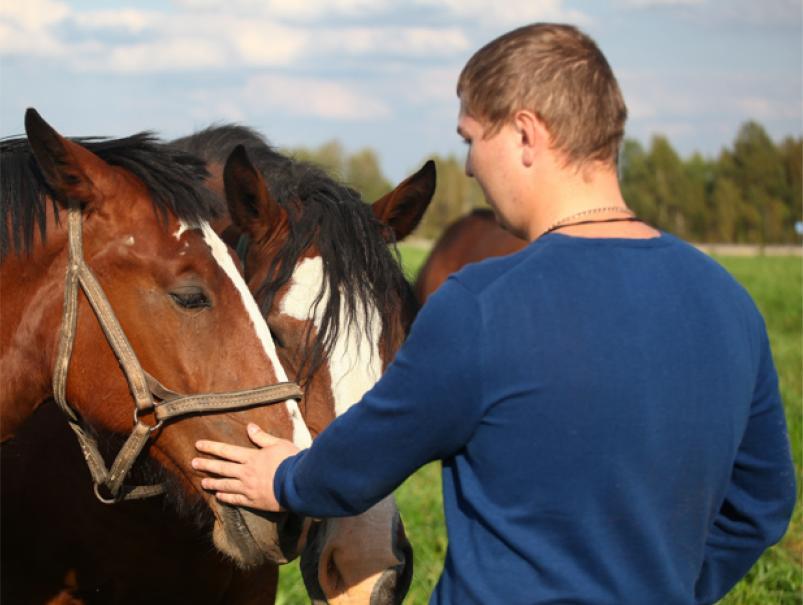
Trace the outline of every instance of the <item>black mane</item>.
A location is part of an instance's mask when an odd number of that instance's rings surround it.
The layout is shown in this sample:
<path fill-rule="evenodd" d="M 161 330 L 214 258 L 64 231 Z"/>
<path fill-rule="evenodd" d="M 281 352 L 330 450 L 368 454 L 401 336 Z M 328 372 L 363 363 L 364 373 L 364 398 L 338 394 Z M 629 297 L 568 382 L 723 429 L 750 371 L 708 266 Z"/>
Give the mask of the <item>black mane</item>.
<path fill-rule="evenodd" d="M 323 261 L 324 279 L 330 295 L 322 316 L 321 330 L 300 361 L 297 381 L 306 382 L 330 353 L 341 329 L 347 329 L 366 308 L 376 307 L 381 315 L 385 343 L 389 346 L 400 337 L 396 328 L 400 313 L 411 319 L 416 305 L 411 289 L 405 278 L 395 244 L 389 246 L 382 236 L 387 230 L 375 217 L 370 207 L 355 190 L 335 180 L 316 165 L 284 156 L 271 147 L 261 135 L 246 127 L 235 125 L 218 125 L 173 142 L 180 149 L 214 163 L 223 164 L 236 145 L 244 145 L 250 160 L 263 176 L 271 194 L 289 213 L 290 235 L 269 268 L 268 276 L 255 295 L 264 316 L 268 312 L 278 291 L 289 280 L 302 253 L 313 243 L 318 247 Z M 346 325 L 340 325 L 341 306 L 347 319 Z"/>
<path fill-rule="evenodd" d="M 155 208 L 164 220 L 168 211 L 189 224 L 211 219 L 222 214 L 222 205 L 203 185 L 208 174 L 204 162 L 158 141 L 153 134 L 145 132 L 121 139 L 111 139 L 95 137 L 71 139 L 90 150 L 108 163 L 128 170 L 141 180 L 148 189 Z M 46 233 L 46 207 L 48 197 L 58 218 L 58 206 L 53 192 L 47 185 L 25 138 L 0 139 L 0 214 L 4 224 L 0 232 L 0 260 L 11 251 L 29 253 L 36 227 L 44 240 Z"/>

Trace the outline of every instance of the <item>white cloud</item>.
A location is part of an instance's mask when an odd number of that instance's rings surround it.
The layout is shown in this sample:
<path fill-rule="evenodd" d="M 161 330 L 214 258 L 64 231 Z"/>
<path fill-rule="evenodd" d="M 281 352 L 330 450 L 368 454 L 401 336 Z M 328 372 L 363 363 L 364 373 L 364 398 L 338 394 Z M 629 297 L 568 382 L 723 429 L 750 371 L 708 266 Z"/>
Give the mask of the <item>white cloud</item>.
<path fill-rule="evenodd" d="M 634 120 L 654 119 L 659 116 L 667 117 L 672 116 L 676 117 L 697 114 L 706 111 L 705 103 L 716 102 L 712 97 L 706 99 L 703 93 L 706 87 L 698 88 L 690 87 L 688 81 L 682 86 L 678 86 L 677 80 L 668 78 L 666 74 L 653 72 L 638 72 L 623 70 L 617 75 L 628 109 L 629 117 Z"/>
<path fill-rule="evenodd" d="M 155 12 L 132 9 L 125 9 L 121 10 L 102 10 L 83 13 L 76 13 L 72 18 L 79 26 L 90 29 L 123 29 L 132 33 L 139 33 L 145 30 L 156 28 L 164 18 L 164 14 Z"/>
<path fill-rule="evenodd" d="M 0 3 L 0 20 L 9 21 L 14 25 L 29 31 L 42 30 L 53 24 L 61 21 L 72 13 L 67 4 L 53 0 L 36 0 L 14 1 L 6 0 Z"/>
<path fill-rule="evenodd" d="M 535 21 L 566 22 L 581 25 L 588 25 L 591 21 L 590 16 L 580 10 L 566 8 L 564 0 L 507 0 L 502 3 L 494 3 L 487 0 L 415 0 L 417 4 L 444 10 L 453 16 L 496 25 L 520 25 Z"/>
<path fill-rule="evenodd" d="M 387 117 L 391 112 L 389 106 L 381 100 L 336 81 L 313 78 L 300 78 L 277 75 L 261 75 L 252 77 L 244 88 L 242 98 L 250 106 L 264 110 L 277 109 L 291 115 L 330 118 L 341 120 L 368 120 Z"/>
<path fill-rule="evenodd" d="M 72 14 L 62 11 L 60 19 L 44 18 L 39 21 L 26 13 L 22 21 L 14 15 L 0 15 L 0 54 L 45 55 L 58 58 L 77 71 L 106 71 L 116 73 L 142 73 L 207 69 L 233 69 L 245 67 L 287 66 L 308 49 L 310 33 L 300 28 L 280 25 L 270 20 L 208 14 L 193 14 L 181 15 L 129 9 L 120 11 L 106 10 Z M 60 40 L 51 26 L 68 21 L 85 33 L 80 42 Z M 120 30 L 133 34 L 143 34 L 133 40 L 129 37 L 114 41 L 114 34 Z M 42 8 L 50 8 L 46 0 L 41 2 Z"/>
<path fill-rule="evenodd" d="M 792 101 L 786 101 L 766 97 L 744 96 L 746 97 L 737 98 L 732 101 L 734 109 L 740 111 L 746 116 L 759 120 L 796 119 L 803 122 L 803 103 Z"/>
<path fill-rule="evenodd" d="M 318 50 L 327 54 L 331 52 L 343 52 L 353 55 L 378 55 L 397 54 L 410 57 L 419 56 L 434 57 L 462 52 L 470 47 L 470 43 L 462 30 L 453 27 L 441 28 L 415 27 L 351 27 L 338 30 L 331 30 L 318 35 L 315 40 Z"/>
<path fill-rule="evenodd" d="M 379 13 L 395 6 L 400 6 L 398 0 L 214 0 L 174 0 L 173 4 L 185 9 L 208 11 L 224 11 L 233 14 L 269 17 L 273 19 L 306 20 L 318 21 L 327 16 L 354 16 L 359 17 Z"/>
<path fill-rule="evenodd" d="M 224 11 L 241 15 L 261 16 L 276 19 L 322 23 L 327 17 L 338 17 L 364 19 L 408 10 L 411 3 L 407 0 L 174 0 L 174 4 L 184 9 Z M 434 16 L 444 15 L 497 25 L 502 24 L 519 24 L 537 20 L 571 22 L 586 25 L 591 19 L 582 11 L 565 8 L 565 0 L 506 0 L 502 6 L 483 0 L 414 0 L 413 4 L 431 9 Z"/>
<path fill-rule="evenodd" d="M 639 8 L 662 7 L 687 6 L 703 5 L 704 0 L 619 0 L 618 3 L 626 7 Z"/>
<path fill-rule="evenodd" d="M 190 95 L 191 102 L 187 104 L 188 115 L 192 118 L 194 122 L 203 124 L 219 122 L 235 122 L 244 123 L 248 121 L 249 115 L 244 111 L 242 103 L 235 98 L 226 98 L 226 90 L 217 90 L 213 91 L 196 91 Z"/>
<path fill-rule="evenodd" d="M 64 52 L 64 46 L 52 32 L 52 27 L 64 21 L 72 13 L 66 4 L 51 0 L 33 0 L 21 2 L 6 0 L 0 2 L 0 54 L 18 54 L 38 56 L 55 56 Z"/>
<path fill-rule="evenodd" d="M 663 73 L 623 71 L 619 77 L 631 120 L 644 120 L 685 118 L 706 119 L 723 116 L 740 119 L 775 120 L 790 120 L 803 118 L 800 101 L 787 93 L 786 86 L 773 85 L 773 79 L 754 74 L 750 76 L 743 73 L 705 73 L 694 75 L 668 75 Z M 759 95 L 754 91 L 763 91 L 764 95 Z"/>
<path fill-rule="evenodd" d="M 456 110 L 458 103 L 456 93 L 456 84 L 463 64 L 447 68 L 441 68 L 418 70 L 410 75 L 410 81 L 404 82 L 403 90 L 406 98 L 414 104 L 447 103 Z"/>
<path fill-rule="evenodd" d="M 151 72 L 167 70 L 176 71 L 204 68 L 223 68 L 226 64 L 226 52 L 219 44 L 212 40 L 202 38 L 172 37 L 147 44 L 133 44 L 115 48 L 105 55 L 94 65 L 98 68 L 118 72 Z"/>
<path fill-rule="evenodd" d="M 210 0 L 183 0 L 181 13 L 146 11 L 134 9 L 89 11 L 75 13 L 51 0 L 31 0 L 36 9 L 12 10 L 4 8 L 0 16 L 0 53 L 46 56 L 53 57 L 78 71 L 96 71 L 116 73 L 145 73 L 195 71 L 204 69 L 235 70 L 245 68 L 282 67 L 297 65 L 300 60 L 322 56 L 328 63 L 340 56 L 373 58 L 379 55 L 396 54 L 411 58 L 424 57 L 430 58 L 464 52 L 471 45 L 462 30 L 451 26 L 440 28 L 420 26 L 368 26 L 329 25 L 313 28 L 279 22 L 264 12 L 252 16 L 211 10 L 217 3 Z M 337 0 L 330 8 L 346 11 L 359 8 L 362 0 Z M 55 26 L 70 23 L 72 33 L 70 39 L 60 38 Z M 292 3 L 272 2 L 286 13 Z"/>
<path fill-rule="evenodd" d="M 298 77 L 275 74 L 261 74 L 249 78 L 243 86 L 238 88 L 233 87 L 197 90 L 190 93 L 191 102 L 188 110 L 193 118 L 203 121 L 217 121 L 222 120 L 243 121 L 247 115 L 252 119 L 256 116 L 263 115 L 320 118 L 341 121 L 369 121 L 388 117 L 391 113 L 390 107 L 383 100 L 361 90 L 350 83 L 320 78 Z"/>

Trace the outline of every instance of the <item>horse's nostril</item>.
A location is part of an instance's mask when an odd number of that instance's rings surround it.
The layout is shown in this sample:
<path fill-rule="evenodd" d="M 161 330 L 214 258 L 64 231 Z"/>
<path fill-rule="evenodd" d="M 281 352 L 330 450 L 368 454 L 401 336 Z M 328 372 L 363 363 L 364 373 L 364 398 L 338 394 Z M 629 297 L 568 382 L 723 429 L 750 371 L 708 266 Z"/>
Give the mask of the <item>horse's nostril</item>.
<path fill-rule="evenodd" d="M 327 592 L 334 594 L 338 594 L 347 588 L 346 583 L 338 568 L 333 551 L 329 554 L 328 558 L 325 559 L 323 567 L 326 579 Z"/>
<path fill-rule="evenodd" d="M 407 560 L 395 568 L 386 570 L 382 575 L 372 591 L 370 601 L 370 605 L 400 605 L 403 601 L 408 591 L 412 574 L 412 566 Z"/>
<path fill-rule="evenodd" d="M 394 548 L 394 552 L 401 563 L 385 571 L 373 589 L 370 600 L 370 605 L 398 605 L 402 603 L 409 589 L 413 571 L 413 553 L 411 545 L 407 539 L 400 522 L 399 523 Z"/>

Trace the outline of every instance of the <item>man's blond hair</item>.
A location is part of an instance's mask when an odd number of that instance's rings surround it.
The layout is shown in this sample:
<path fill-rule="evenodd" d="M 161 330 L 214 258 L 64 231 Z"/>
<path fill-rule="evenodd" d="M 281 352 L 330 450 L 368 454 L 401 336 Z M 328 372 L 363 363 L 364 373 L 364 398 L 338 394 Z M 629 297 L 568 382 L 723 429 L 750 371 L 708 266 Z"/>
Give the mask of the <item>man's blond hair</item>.
<path fill-rule="evenodd" d="M 552 138 L 552 146 L 564 154 L 569 164 L 582 165 L 597 161 L 615 165 L 623 135 L 627 111 L 619 86 L 607 61 L 593 40 L 573 26 L 557 24 L 536 23 L 513 30 L 492 41 L 474 54 L 461 72 L 457 86 L 463 112 L 489 125 L 485 136 L 494 134 L 520 110 L 531 110 L 545 124 Z"/>

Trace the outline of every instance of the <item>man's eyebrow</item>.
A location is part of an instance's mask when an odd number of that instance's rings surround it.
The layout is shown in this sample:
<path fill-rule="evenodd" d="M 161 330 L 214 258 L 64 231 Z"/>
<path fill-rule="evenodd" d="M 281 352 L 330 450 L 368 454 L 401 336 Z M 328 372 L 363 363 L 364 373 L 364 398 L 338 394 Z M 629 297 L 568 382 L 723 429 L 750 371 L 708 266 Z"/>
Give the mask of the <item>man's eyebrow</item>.
<path fill-rule="evenodd" d="M 464 138 L 466 138 L 466 136 L 464 132 L 459 125 L 458 125 L 456 129 L 457 134 L 460 136 Z"/>

